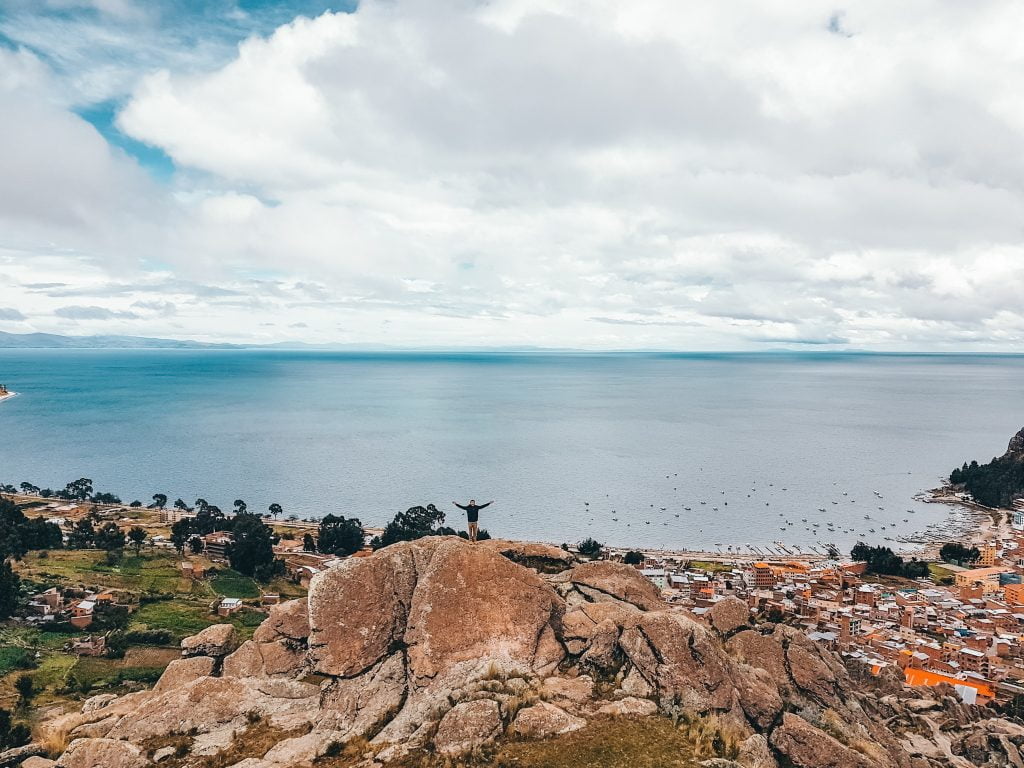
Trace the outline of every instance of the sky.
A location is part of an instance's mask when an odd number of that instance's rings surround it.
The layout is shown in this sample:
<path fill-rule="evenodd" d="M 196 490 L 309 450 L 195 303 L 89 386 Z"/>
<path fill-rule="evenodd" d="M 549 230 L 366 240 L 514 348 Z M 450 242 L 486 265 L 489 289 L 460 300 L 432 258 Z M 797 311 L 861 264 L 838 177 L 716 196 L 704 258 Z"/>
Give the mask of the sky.
<path fill-rule="evenodd" d="M 810 0 L 366 0 L 357 4 L 316 0 L 0 0 L 0 331 L 138 335 L 247 343 L 302 342 L 406 346 L 534 346 L 609 349 L 745 350 L 782 348 L 1024 352 L 1024 5 L 1010 0 L 863 0 L 846 8 Z"/>

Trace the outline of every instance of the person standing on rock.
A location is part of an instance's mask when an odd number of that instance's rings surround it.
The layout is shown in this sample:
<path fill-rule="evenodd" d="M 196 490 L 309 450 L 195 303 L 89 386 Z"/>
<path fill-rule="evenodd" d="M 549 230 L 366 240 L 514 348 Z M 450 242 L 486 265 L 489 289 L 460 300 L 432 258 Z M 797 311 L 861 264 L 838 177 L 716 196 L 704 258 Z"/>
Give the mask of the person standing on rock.
<path fill-rule="evenodd" d="M 452 504 L 467 512 L 468 530 L 470 541 L 475 543 L 477 539 L 479 511 L 493 503 L 492 501 L 479 505 L 476 504 L 475 500 L 471 499 L 468 505 L 464 506 L 453 500 Z"/>

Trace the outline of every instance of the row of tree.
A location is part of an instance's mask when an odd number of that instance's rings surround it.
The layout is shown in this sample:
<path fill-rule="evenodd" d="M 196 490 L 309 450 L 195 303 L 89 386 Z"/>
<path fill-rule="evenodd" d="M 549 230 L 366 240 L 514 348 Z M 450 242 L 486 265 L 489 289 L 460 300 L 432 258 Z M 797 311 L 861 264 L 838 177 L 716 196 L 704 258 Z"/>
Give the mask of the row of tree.
<path fill-rule="evenodd" d="M 870 546 L 863 542 L 858 542 L 851 551 L 851 558 L 856 561 L 862 561 L 867 563 L 866 571 L 871 574 L 900 576 L 906 578 L 919 578 L 929 575 L 928 563 L 914 558 L 906 562 L 888 547 L 880 546 Z"/>
<path fill-rule="evenodd" d="M 942 546 L 939 553 L 940 557 L 943 561 L 963 566 L 966 563 L 973 563 L 979 560 L 981 556 L 980 550 L 976 547 L 969 547 L 959 543 L 947 543 Z"/>

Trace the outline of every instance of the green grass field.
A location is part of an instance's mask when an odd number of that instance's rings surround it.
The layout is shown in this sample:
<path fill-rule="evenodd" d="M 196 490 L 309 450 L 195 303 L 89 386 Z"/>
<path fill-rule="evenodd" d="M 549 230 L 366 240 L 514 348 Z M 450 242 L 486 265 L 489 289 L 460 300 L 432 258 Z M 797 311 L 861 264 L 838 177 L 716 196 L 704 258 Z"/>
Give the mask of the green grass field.
<path fill-rule="evenodd" d="M 931 578 L 937 583 L 944 583 L 944 580 L 953 578 L 955 572 L 944 567 L 940 564 L 936 563 L 929 563 L 928 566 Z"/>
<path fill-rule="evenodd" d="M 722 563 L 710 561 L 699 561 L 695 560 L 688 563 L 689 567 L 710 572 L 729 571 L 733 569 L 733 566 Z"/>
<path fill-rule="evenodd" d="M 256 598 L 260 597 L 261 592 L 255 581 L 251 578 L 233 570 L 220 571 L 210 581 L 210 585 L 215 593 L 228 597 L 246 599 Z"/>
<path fill-rule="evenodd" d="M 228 618 L 224 618 L 210 612 L 208 602 L 190 601 L 177 599 L 153 602 L 142 606 L 132 615 L 129 629 L 140 629 L 144 627 L 167 630 L 178 640 L 198 632 L 212 624 L 228 622 L 234 624 L 244 638 L 249 638 L 265 617 L 262 613 L 244 610 Z"/>
<path fill-rule="evenodd" d="M 144 553 L 140 558 L 129 552 L 117 564 L 109 565 L 104 561 L 105 553 L 95 550 L 51 550 L 46 557 L 40 557 L 38 553 L 30 553 L 17 567 L 21 577 L 34 581 L 52 585 L 98 587 L 127 590 L 142 593 L 178 593 L 189 588 L 178 571 L 178 558 L 172 553 L 162 552 Z"/>
<path fill-rule="evenodd" d="M 259 599 L 261 591 L 277 593 L 288 599 L 305 596 L 304 588 L 281 579 L 262 587 L 252 579 L 220 564 L 209 579 L 195 581 L 179 575 L 180 558 L 175 552 L 143 550 L 141 557 L 128 550 L 120 561 L 110 566 L 103 552 L 92 550 L 51 550 L 44 558 L 33 552 L 14 565 L 26 585 L 33 589 L 53 586 L 124 590 L 144 599 L 142 604 L 129 617 L 127 629 L 166 629 L 173 637 L 170 647 L 136 646 L 129 648 L 124 659 L 76 657 L 62 650 L 70 638 L 85 632 L 54 632 L 0 624 L 0 706 L 10 706 L 16 701 L 13 685 L 19 674 L 30 673 L 38 691 L 36 705 L 54 703 L 112 687 L 129 680 L 147 684 L 156 680 L 169 661 L 180 656 L 179 640 L 216 623 L 233 623 L 243 638 L 249 638 L 266 616 L 261 612 L 245 609 L 226 619 L 210 612 L 210 605 L 218 595 L 249 600 Z"/>

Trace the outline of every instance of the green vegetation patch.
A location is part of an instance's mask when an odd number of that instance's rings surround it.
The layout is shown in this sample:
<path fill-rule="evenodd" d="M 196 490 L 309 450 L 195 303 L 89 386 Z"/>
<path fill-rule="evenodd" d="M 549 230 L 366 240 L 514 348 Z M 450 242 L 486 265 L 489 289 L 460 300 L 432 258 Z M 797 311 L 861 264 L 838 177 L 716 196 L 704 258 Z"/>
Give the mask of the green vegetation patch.
<path fill-rule="evenodd" d="M 98 657 L 82 657 L 77 660 L 70 669 L 66 678 L 66 684 L 83 693 L 99 688 L 115 686 L 125 681 L 133 681 L 146 684 L 156 683 L 167 664 L 155 666 L 130 666 L 121 660 Z"/>
<path fill-rule="evenodd" d="M 177 644 L 184 637 L 195 634 L 213 624 L 220 623 L 233 623 L 243 638 L 249 638 L 266 617 L 263 613 L 251 610 L 243 610 L 229 617 L 222 617 L 210 612 L 208 603 L 177 599 L 151 602 L 142 606 L 132 615 L 128 630 L 153 629 L 168 630 Z"/>
<path fill-rule="evenodd" d="M 928 566 L 930 576 L 935 583 L 940 584 L 953 584 L 955 572 L 937 563 L 929 563 Z"/>
<path fill-rule="evenodd" d="M 716 572 L 731 571 L 734 567 L 723 563 L 712 561 L 703 561 L 696 560 L 688 562 L 688 567 L 709 572 Z"/>
<path fill-rule="evenodd" d="M 37 553 L 29 554 L 16 568 L 22 576 L 41 583 L 66 586 L 79 585 L 125 590 L 142 593 L 177 593 L 184 584 L 179 572 L 178 558 L 170 553 L 149 553 L 139 556 L 127 553 L 118 563 L 111 565 L 105 562 L 105 553 L 97 550 L 50 550 L 46 558 L 40 558 Z"/>
<path fill-rule="evenodd" d="M 233 570 L 226 570 L 218 573 L 211 580 L 212 589 L 218 594 L 227 597 L 246 599 L 258 598 L 261 593 L 255 581 L 251 578 Z"/>
<path fill-rule="evenodd" d="M 4 676 L 14 671 L 30 669 L 35 666 L 34 657 L 34 652 L 26 648 L 7 646 L 0 646 L 0 677 Z"/>

